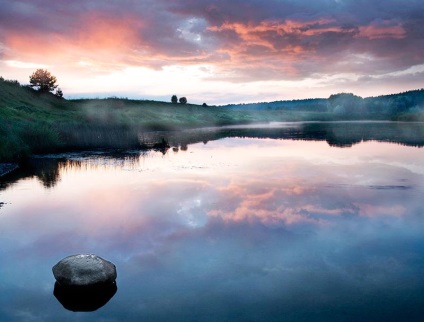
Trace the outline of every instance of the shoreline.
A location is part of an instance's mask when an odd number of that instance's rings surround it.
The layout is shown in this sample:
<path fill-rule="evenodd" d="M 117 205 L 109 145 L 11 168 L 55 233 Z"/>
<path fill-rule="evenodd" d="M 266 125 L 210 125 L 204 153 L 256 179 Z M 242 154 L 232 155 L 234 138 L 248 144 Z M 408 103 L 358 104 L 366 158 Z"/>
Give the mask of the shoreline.
<path fill-rule="evenodd" d="M 16 163 L 0 163 L 0 178 L 3 177 L 8 174 L 14 171 L 19 168 L 18 164 Z"/>
<path fill-rule="evenodd" d="M 354 144 L 363 140 L 377 140 L 424 147 L 424 122 L 393 121 L 387 120 L 330 120 L 324 121 L 316 120 L 314 121 L 279 121 L 230 124 L 217 126 L 203 126 L 181 129 L 174 128 L 166 130 L 153 130 L 134 133 L 129 139 L 115 131 L 113 137 L 102 140 L 102 136 L 89 136 L 88 141 L 81 145 L 73 144 L 66 146 L 59 146 L 53 145 L 49 147 L 45 146 L 42 153 L 28 153 L 20 158 L 0 158 L 0 178 L 19 168 L 19 163 L 37 154 L 52 154 L 98 150 L 129 150 L 133 149 L 148 150 L 160 150 L 179 145 L 189 144 L 217 139 L 229 134 L 245 136 L 247 131 L 253 131 L 254 135 L 259 130 L 278 131 L 270 134 L 282 138 L 301 138 L 303 132 L 307 137 L 312 135 L 313 129 L 306 130 L 315 124 L 324 127 L 321 131 L 321 138 L 333 143 L 338 140 L 343 142 L 350 141 Z M 377 132 L 373 133 L 371 129 L 378 126 L 387 126 L 395 130 L 384 135 Z M 409 128 L 407 132 L 401 128 L 406 126 L 414 127 L 416 136 L 412 135 Z M 291 133 L 290 130 L 299 128 L 304 125 L 304 130 Z M 123 140 L 115 140 L 117 136 Z M 96 142 L 99 137 L 100 142 Z M 342 125 L 342 131 L 339 130 Z M 129 141 L 127 145 L 125 140 Z"/>

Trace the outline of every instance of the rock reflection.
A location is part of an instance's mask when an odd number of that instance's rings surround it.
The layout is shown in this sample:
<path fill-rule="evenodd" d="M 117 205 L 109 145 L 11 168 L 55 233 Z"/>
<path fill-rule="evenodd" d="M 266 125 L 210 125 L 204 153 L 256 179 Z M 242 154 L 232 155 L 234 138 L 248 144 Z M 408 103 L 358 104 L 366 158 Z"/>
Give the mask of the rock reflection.
<path fill-rule="evenodd" d="M 57 300 L 62 304 L 64 308 L 70 311 L 77 312 L 92 312 L 97 310 L 107 304 L 110 300 L 117 292 L 117 287 L 116 283 L 111 284 L 106 286 L 98 287 L 93 287 L 89 288 L 85 287 L 79 288 L 70 288 L 61 286 L 57 281 L 54 286 L 54 290 L 53 293 Z"/>

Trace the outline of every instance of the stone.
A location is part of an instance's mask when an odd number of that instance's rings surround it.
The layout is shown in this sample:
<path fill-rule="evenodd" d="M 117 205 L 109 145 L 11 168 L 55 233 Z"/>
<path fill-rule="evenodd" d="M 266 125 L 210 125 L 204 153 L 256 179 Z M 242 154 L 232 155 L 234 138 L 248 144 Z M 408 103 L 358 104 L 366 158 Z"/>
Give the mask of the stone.
<path fill-rule="evenodd" d="M 116 268 L 114 264 L 100 257 L 93 254 L 80 254 L 67 257 L 60 261 L 52 268 L 55 279 L 61 286 L 68 287 L 96 287 L 115 283 L 117 276 Z"/>

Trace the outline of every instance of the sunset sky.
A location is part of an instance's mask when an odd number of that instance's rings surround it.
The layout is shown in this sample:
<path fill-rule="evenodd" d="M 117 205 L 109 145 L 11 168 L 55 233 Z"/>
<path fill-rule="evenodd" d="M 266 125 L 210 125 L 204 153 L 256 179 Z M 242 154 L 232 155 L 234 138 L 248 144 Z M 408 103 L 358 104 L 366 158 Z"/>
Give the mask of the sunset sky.
<path fill-rule="evenodd" d="M 26 85 L 29 81 L 29 76 L 36 68 L 46 68 L 54 75 L 67 98 L 112 96 L 169 101 L 172 94 L 187 97 L 189 102 L 215 104 L 323 97 L 340 92 L 351 92 L 364 97 L 405 91 L 424 87 L 424 0 L 235 0 L 231 1 L 207 0 L 111 0 L 107 1 L 93 0 L 54 1 L 40 0 L 0 0 L 0 75 L 7 79 L 16 79 Z"/>

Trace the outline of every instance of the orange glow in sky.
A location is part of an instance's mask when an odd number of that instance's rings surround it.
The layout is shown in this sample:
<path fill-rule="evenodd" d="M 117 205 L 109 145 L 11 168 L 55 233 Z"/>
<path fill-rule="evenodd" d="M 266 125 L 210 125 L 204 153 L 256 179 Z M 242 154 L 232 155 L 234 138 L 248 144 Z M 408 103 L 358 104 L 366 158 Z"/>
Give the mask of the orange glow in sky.
<path fill-rule="evenodd" d="M 36 67 L 47 68 L 57 79 L 67 98 L 115 96 L 169 101 L 171 95 L 185 96 L 193 103 L 221 104 L 321 97 L 325 98 L 337 92 L 351 92 L 363 96 L 373 96 L 421 88 L 424 80 L 423 17 L 415 13 L 424 11 L 424 3 L 416 1 L 408 2 L 397 0 L 384 4 L 380 1 L 370 1 L 365 8 L 355 0 L 333 1 L 251 1 L 156 1 L 150 0 L 141 2 L 127 1 L 57 1 L 47 5 L 41 0 L 34 1 L 25 0 L 4 2 L 0 15 L 0 75 L 7 79 L 16 79 L 25 85 Z"/>

